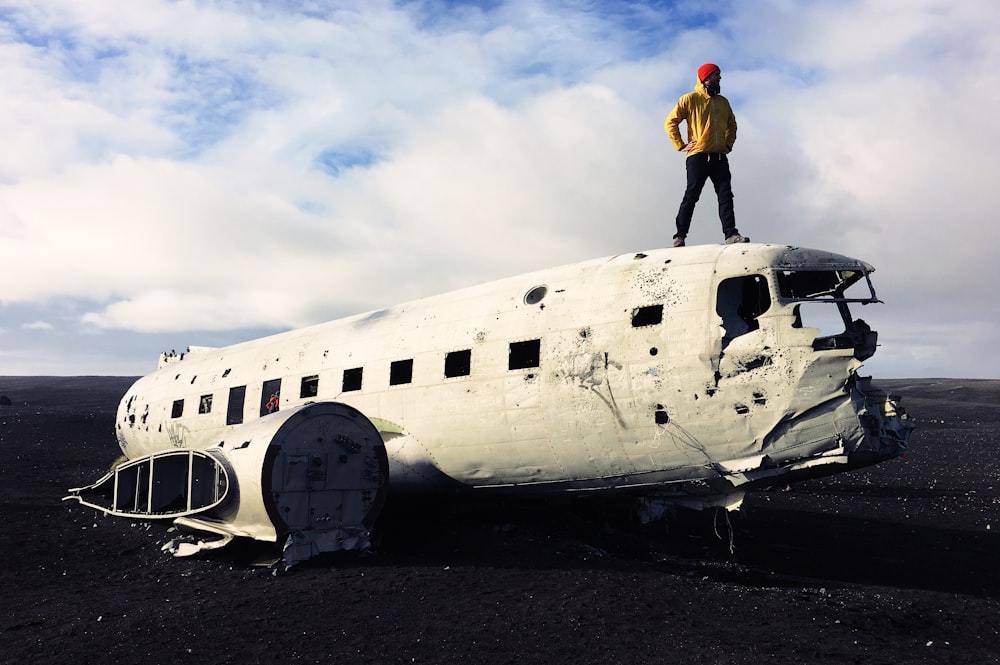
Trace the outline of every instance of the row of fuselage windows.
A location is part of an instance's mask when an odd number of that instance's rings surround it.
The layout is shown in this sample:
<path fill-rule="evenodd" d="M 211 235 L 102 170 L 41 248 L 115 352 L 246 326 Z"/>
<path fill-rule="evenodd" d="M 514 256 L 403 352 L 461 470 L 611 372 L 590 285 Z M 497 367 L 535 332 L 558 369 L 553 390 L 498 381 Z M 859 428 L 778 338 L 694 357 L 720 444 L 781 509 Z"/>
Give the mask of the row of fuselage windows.
<path fill-rule="evenodd" d="M 510 343 L 508 369 L 513 370 L 538 367 L 540 362 L 540 339 Z M 452 378 L 471 375 L 471 349 L 447 352 L 444 362 L 444 378 Z M 260 412 L 262 416 L 280 409 L 281 378 L 263 382 L 262 386 Z M 242 423 L 246 391 L 246 385 L 230 388 L 227 412 L 227 425 Z M 409 384 L 413 379 L 413 359 L 395 360 L 390 365 L 389 386 Z M 344 369 L 342 377 L 342 392 L 353 392 L 362 390 L 364 367 Z M 300 400 L 317 397 L 319 388 L 319 375 L 313 375 L 301 378 L 299 394 Z M 213 394 L 206 394 L 199 398 L 198 414 L 212 413 Z M 173 401 L 171 418 L 181 418 L 184 412 L 184 399 Z"/>
<path fill-rule="evenodd" d="M 535 339 L 509 343 L 508 370 L 535 368 L 540 365 L 541 339 Z M 471 348 L 447 353 L 444 360 L 444 378 L 452 378 L 471 375 Z M 262 383 L 260 411 L 261 416 L 278 411 L 280 407 L 281 379 L 273 379 Z M 242 424 L 246 391 L 246 385 L 230 388 L 227 410 L 227 425 Z M 412 382 L 414 361 L 410 358 L 391 362 L 389 374 L 389 386 L 408 384 Z M 633 309 L 631 321 L 633 327 L 643 327 L 657 324 L 662 321 L 662 304 Z M 363 367 L 344 369 L 342 379 L 342 392 L 361 391 L 363 382 Z M 318 374 L 301 378 L 299 399 L 309 399 L 318 395 L 319 381 Z M 213 394 L 206 394 L 199 398 L 198 414 L 212 413 Z M 184 399 L 173 401 L 171 418 L 181 418 L 184 411 Z"/>

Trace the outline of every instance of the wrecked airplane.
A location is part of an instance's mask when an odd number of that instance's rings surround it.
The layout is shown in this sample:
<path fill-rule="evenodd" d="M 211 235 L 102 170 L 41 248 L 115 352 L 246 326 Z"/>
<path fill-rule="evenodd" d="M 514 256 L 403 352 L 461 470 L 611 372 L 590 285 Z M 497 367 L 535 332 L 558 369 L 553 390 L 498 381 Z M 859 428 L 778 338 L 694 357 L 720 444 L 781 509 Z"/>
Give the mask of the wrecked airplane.
<path fill-rule="evenodd" d="M 659 519 L 670 506 L 738 508 L 745 490 L 847 471 L 897 457 L 905 450 L 912 427 L 897 400 L 856 372 L 876 350 L 876 334 L 851 308 L 878 302 L 866 262 L 828 252 L 778 245 L 689 246 L 604 258 L 533 273 L 223 348 L 192 348 L 186 353 L 161 356 L 158 370 L 134 383 L 117 412 L 116 434 L 127 460 L 91 486 L 73 489 L 67 498 L 114 515 L 144 519 L 171 519 L 188 534 L 164 546 L 178 556 L 221 546 L 238 536 L 283 544 L 288 565 L 325 551 L 364 548 L 390 485 L 394 492 L 569 493 L 633 497 L 637 513 L 647 520 Z"/>

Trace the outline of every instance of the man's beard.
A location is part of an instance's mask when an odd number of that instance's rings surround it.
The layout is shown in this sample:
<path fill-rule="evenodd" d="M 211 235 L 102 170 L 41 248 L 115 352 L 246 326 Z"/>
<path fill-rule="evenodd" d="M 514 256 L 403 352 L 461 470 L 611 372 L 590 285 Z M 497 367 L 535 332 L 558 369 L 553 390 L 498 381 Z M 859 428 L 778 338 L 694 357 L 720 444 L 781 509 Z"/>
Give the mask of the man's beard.
<path fill-rule="evenodd" d="M 711 96 L 715 96 L 721 93 L 721 86 L 718 82 L 714 84 L 707 84 L 705 85 L 707 93 Z"/>

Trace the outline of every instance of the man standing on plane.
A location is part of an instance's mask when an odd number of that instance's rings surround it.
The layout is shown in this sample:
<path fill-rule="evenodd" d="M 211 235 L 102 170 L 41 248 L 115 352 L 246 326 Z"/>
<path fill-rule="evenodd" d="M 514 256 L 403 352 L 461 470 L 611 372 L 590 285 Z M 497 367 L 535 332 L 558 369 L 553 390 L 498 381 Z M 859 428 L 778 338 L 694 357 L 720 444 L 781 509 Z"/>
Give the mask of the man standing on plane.
<path fill-rule="evenodd" d="M 695 206 L 707 179 L 711 179 L 718 198 L 719 213 L 726 244 L 748 242 L 749 238 L 740 235 L 735 224 L 731 176 L 727 154 L 731 151 L 736 139 L 737 125 L 734 114 L 728 100 L 720 94 L 721 70 L 716 64 L 707 63 L 698 68 L 698 80 L 694 91 L 681 97 L 666 119 L 664 127 L 676 149 L 686 153 L 687 186 L 676 219 L 677 232 L 673 237 L 673 247 L 684 247 Z M 687 122 L 687 142 L 682 141 L 679 126 L 682 121 Z"/>

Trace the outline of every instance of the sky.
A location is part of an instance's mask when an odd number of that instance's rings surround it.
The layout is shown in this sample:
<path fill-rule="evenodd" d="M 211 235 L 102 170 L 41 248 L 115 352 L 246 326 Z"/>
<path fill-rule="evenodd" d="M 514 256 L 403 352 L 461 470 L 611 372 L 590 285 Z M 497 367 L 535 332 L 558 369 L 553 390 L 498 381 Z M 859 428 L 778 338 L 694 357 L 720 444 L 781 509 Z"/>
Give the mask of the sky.
<path fill-rule="evenodd" d="M 758 0 L 754 2 L 413 1 L 0 0 L 0 375 L 141 375 L 154 371 L 160 351 L 197 346 L 220 346 L 547 267 L 670 245 L 685 180 L 684 159 L 664 134 L 663 120 L 680 96 L 693 89 L 700 64 L 717 62 L 740 128 L 731 161 L 738 228 L 754 241 L 813 247 L 860 258 L 876 266 L 873 281 L 881 303 L 856 311 L 879 332 L 880 347 L 861 372 L 884 378 L 1000 378 L 1000 234 L 997 217 L 1000 164 L 1000 3 L 923 0 Z M 708 187 L 696 212 L 687 244 L 722 241 L 714 194 Z"/>

